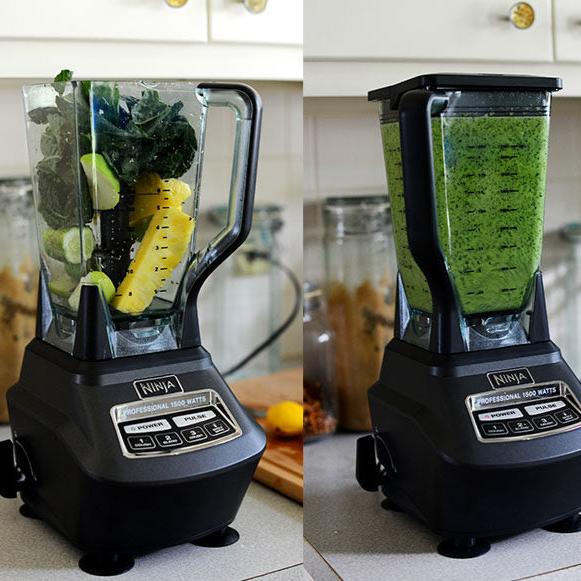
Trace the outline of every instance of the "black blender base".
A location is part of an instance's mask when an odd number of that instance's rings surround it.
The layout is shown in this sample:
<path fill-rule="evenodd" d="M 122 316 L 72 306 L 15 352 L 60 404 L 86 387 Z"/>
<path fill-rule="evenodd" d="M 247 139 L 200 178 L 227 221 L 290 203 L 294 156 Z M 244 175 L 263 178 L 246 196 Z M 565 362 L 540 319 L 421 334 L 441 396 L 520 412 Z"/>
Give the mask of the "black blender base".
<path fill-rule="evenodd" d="M 437 547 L 438 553 L 443 556 L 456 559 L 466 559 L 478 557 L 488 552 L 491 547 L 489 542 L 473 537 L 459 537 L 444 540 Z"/>
<path fill-rule="evenodd" d="M 122 574 L 132 569 L 135 563 L 134 558 L 129 555 L 117 553 L 91 553 L 83 556 L 78 563 L 80 569 L 86 573 L 97 576 L 114 576 Z"/>
<path fill-rule="evenodd" d="M 192 542 L 193 545 L 202 547 L 215 548 L 225 547 L 234 544 L 239 540 L 240 536 L 237 530 L 231 527 L 227 526 L 222 529 Z"/>
<path fill-rule="evenodd" d="M 581 513 L 576 513 L 562 520 L 542 528 L 545 530 L 550 532 L 561 533 L 576 533 L 581 531 Z"/>
<path fill-rule="evenodd" d="M 23 516 L 30 519 L 41 520 L 43 519 L 27 504 L 22 504 L 19 509 L 19 513 Z"/>

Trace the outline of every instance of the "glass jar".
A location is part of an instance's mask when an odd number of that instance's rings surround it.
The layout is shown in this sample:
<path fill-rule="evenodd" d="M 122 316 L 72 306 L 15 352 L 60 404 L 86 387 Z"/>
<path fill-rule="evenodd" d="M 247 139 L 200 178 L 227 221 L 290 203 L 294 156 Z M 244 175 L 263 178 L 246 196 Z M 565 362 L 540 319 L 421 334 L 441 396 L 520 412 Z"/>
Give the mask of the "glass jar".
<path fill-rule="evenodd" d="M 335 379 L 335 367 L 334 336 L 327 317 L 321 289 L 313 283 L 308 282 L 304 283 L 303 305 L 303 394 L 304 416 L 304 435 L 305 441 L 311 441 L 335 432 L 337 424 L 337 393 Z"/>
<path fill-rule="evenodd" d="M 284 225 L 281 206 L 273 205 L 259 205 L 254 208 L 252 229 L 245 243 L 234 253 L 233 258 L 221 266 L 207 284 L 202 300 L 208 302 L 208 308 L 200 309 L 200 321 L 205 345 L 212 354 L 213 360 L 223 373 L 240 361 L 271 334 L 281 322 L 282 283 L 280 270 L 272 266 L 270 260 L 278 260 L 280 253 L 278 236 Z M 279 370 L 281 365 L 280 342 L 276 341 L 231 377 L 237 378 L 268 374 Z M 226 223 L 227 207 L 217 207 L 209 211 L 210 221 L 214 227 L 222 227 Z"/>
<path fill-rule="evenodd" d="M 389 201 L 386 195 L 363 197 L 327 198 L 324 207 L 326 279 L 326 293 L 329 317 L 336 339 L 336 373 L 339 396 L 339 426 L 352 430 L 369 430 L 371 426 L 366 392 L 378 378 L 385 345 L 393 335 L 395 306 L 395 290 L 396 270 Z"/>
<path fill-rule="evenodd" d="M 0 422 L 9 422 L 5 396 L 7 390 L 17 381 L 21 367 L 24 348 L 34 336 L 38 279 L 38 265 L 31 180 L 23 179 L 0 179 L 0 203 L 2 207 L 0 214 Z"/>

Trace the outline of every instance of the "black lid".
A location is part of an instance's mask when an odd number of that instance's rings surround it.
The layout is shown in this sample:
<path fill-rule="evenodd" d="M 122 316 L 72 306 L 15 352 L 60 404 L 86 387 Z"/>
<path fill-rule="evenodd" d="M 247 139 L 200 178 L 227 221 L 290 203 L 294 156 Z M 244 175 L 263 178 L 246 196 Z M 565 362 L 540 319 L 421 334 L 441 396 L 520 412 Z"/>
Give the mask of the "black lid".
<path fill-rule="evenodd" d="M 481 74 L 464 74 L 436 73 L 418 76 L 393 85 L 373 90 L 368 93 L 368 101 L 389 100 L 392 107 L 396 106 L 402 94 L 411 90 L 422 88 L 433 90 L 483 90 L 492 91 L 496 90 L 549 91 L 559 91 L 562 87 L 562 82 L 560 78 L 523 75 Z"/>

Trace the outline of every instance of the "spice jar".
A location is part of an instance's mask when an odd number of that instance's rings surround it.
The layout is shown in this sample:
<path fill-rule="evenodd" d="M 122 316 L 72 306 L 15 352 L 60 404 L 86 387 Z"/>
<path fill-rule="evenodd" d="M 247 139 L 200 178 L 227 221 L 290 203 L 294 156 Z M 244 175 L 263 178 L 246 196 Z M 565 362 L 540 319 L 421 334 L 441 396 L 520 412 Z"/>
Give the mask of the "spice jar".
<path fill-rule="evenodd" d="M 31 182 L 26 179 L 0 179 L 0 202 L 2 209 L 0 213 L 0 422 L 9 422 L 5 392 L 18 380 L 25 346 L 33 338 L 35 331 L 36 300 L 38 281 L 38 267 Z"/>
<path fill-rule="evenodd" d="M 337 412 L 337 396 L 335 378 L 334 338 L 326 314 L 321 289 L 312 283 L 306 282 L 304 286 L 303 303 L 303 349 L 304 353 L 303 366 L 303 399 L 304 413 L 303 430 L 305 441 L 309 441 L 335 432 L 337 424 L 336 416 Z"/>
<path fill-rule="evenodd" d="M 326 279 L 326 292 L 329 319 L 335 334 L 335 367 L 339 398 L 339 425 L 346 429 L 362 431 L 371 429 L 367 392 L 378 377 L 385 345 L 393 335 L 395 304 L 396 267 L 389 202 L 386 195 L 361 197 L 327 198 L 324 207 Z"/>

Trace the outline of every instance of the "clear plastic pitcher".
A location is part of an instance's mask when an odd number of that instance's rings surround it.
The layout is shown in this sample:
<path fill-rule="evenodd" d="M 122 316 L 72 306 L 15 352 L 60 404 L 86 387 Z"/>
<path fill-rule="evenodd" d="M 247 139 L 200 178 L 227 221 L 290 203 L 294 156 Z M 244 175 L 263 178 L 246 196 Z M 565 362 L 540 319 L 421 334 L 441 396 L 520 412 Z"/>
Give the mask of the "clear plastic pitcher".
<path fill-rule="evenodd" d="M 79 358 L 108 358 L 179 348 L 196 341 L 186 336 L 197 334 L 197 323 L 185 311 L 188 299 L 193 309 L 200 286 L 209 273 L 241 243 L 250 228 L 261 112 L 259 96 L 250 88 L 243 85 L 184 82 L 125 82 L 81 81 L 29 86 L 24 88 L 29 153 L 34 190 L 41 258 L 41 288 L 42 314 L 39 333 L 44 340 Z M 203 156 L 208 112 L 213 106 L 230 108 L 235 129 L 234 151 L 228 210 L 224 227 L 205 249 L 196 248 L 196 228 L 200 195 L 203 188 Z M 103 335 L 100 344 L 87 355 L 87 343 L 96 340 L 85 335 Z M 96 307 L 100 311 L 93 316 L 105 321 L 90 324 L 88 312 Z"/>
<path fill-rule="evenodd" d="M 452 295 L 463 329 L 463 341 L 470 350 L 526 342 L 526 329 L 521 316 L 530 302 L 535 276 L 539 269 L 542 243 L 551 92 L 561 87 L 558 79 L 493 75 L 427 75 L 370 93 L 370 99 L 379 101 L 381 127 L 399 270 L 413 328 L 407 336 L 411 341 L 424 346 L 428 344 L 435 288 Z M 424 253 L 419 247 L 434 242 L 445 266 L 445 277 L 431 270 L 439 257 L 420 265 L 416 255 Z M 414 253 L 410 248 L 410 226 L 418 243 Z M 429 232 L 435 233 L 434 240 L 429 239 Z M 407 166 L 409 181 L 404 180 Z"/>

